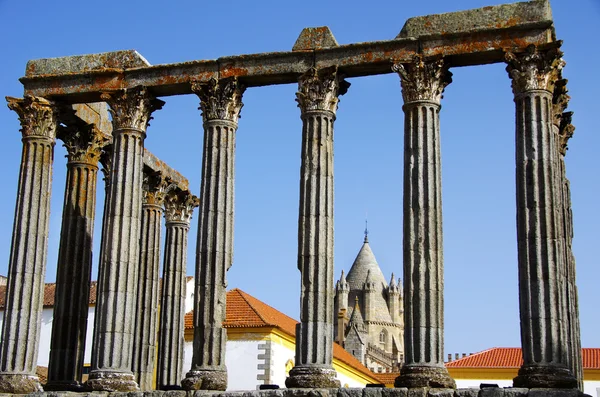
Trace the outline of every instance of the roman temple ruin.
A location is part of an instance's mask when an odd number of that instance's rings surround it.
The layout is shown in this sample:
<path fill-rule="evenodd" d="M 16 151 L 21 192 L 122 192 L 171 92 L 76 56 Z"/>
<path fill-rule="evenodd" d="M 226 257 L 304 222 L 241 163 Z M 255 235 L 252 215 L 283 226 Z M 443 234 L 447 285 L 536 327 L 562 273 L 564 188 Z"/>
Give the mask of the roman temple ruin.
<path fill-rule="evenodd" d="M 404 101 L 404 211 L 403 224 L 404 362 L 392 393 L 405 396 L 413 390 L 444 390 L 452 396 L 456 385 L 444 365 L 443 250 L 439 112 L 445 87 L 452 82 L 450 68 L 505 62 L 516 108 L 517 232 L 521 338 L 524 362 L 513 384 L 526 395 L 530 389 L 544 388 L 546 395 L 560 395 L 566 389 L 576 392 L 582 376 L 569 188 L 564 161 L 568 139 L 573 135 L 560 41 L 556 37 L 549 2 L 538 0 L 408 19 L 398 36 L 390 40 L 339 45 L 328 27 L 304 28 L 291 51 L 233 56 L 172 64 L 151 65 L 135 50 L 28 61 L 22 98 L 7 97 L 8 105 L 20 117 L 23 146 L 0 353 L 0 393 L 29 393 L 42 390 L 35 373 L 48 239 L 50 186 L 56 138 L 68 148 L 68 170 L 57 277 L 55 318 L 47 390 L 132 392 L 151 388 L 152 372 L 157 371 L 157 389 L 226 390 L 227 369 L 224 363 L 226 335 L 224 327 L 226 274 L 232 263 L 235 177 L 235 139 L 244 91 L 274 84 L 299 84 L 296 96 L 302 122 L 302 139 L 298 225 L 298 267 L 301 277 L 301 319 L 296 331 L 296 360 L 285 386 L 307 390 L 339 388 L 331 362 L 334 339 L 333 208 L 333 133 L 340 96 L 351 93 L 347 79 L 396 72 Z M 144 150 L 147 124 L 171 95 L 198 95 L 204 132 L 200 198 L 191 195 L 186 179 Z M 104 207 L 91 373 L 85 385 L 81 383 L 83 314 L 89 292 L 96 181 L 99 161 L 105 173 L 106 198 Z M 185 273 L 185 249 L 192 210 L 198 205 L 198 235 L 195 260 L 194 351 L 191 368 L 181 369 L 182 284 Z M 164 212 L 167 230 L 158 342 L 152 331 L 157 323 L 160 218 Z M 108 104 L 113 126 L 101 125 L 102 106 Z"/>

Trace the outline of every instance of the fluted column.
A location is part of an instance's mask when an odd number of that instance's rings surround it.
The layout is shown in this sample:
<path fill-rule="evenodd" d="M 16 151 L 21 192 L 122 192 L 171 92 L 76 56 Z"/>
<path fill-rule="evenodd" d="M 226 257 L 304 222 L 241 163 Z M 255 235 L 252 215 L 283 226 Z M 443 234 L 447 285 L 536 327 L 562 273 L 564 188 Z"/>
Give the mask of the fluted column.
<path fill-rule="evenodd" d="M 151 113 L 162 106 L 163 102 L 155 99 L 142 87 L 102 95 L 101 99 L 110 105 L 113 122 L 113 147 L 108 204 L 106 208 L 103 242 L 99 270 L 94 339 L 92 353 L 92 369 L 86 385 L 93 390 L 114 391 L 133 391 L 138 389 L 132 370 L 132 350 L 134 317 L 137 292 L 137 267 L 139 259 L 139 232 L 142 198 L 142 168 L 145 133 Z"/>
<path fill-rule="evenodd" d="M 198 234 L 196 254 L 194 305 L 194 341 L 192 365 L 181 385 L 187 390 L 225 390 L 227 386 L 227 372 L 225 364 L 225 353 L 227 334 L 221 323 L 225 320 L 226 288 L 226 273 L 232 264 L 233 256 L 235 135 L 238 124 L 238 119 L 242 104 L 241 99 L 245 88 L 235 79 L 220 80 L 212 79 L 206 83 L 192 83 L 192 90 L 199 96 L 203 119 L 204 135 Z"/>
<path fill-rule="evenodd" d="M 425 61 L 417 56 L 411 64 L 395 64 L 392 69 L 400 75 L 404 103 L 403 110 L 405 114 L 404 131 L 404 189 L 403 212 L 404 312 L 405 319 L 404 338 L 404 363 L 400 375 L 395 381 L 395 387 L 430 387 L 455 388 L 455 382 L 449 375 L 444 365 L 443 351 L 444 347 L 443 262 L 442 205 L 439 111 L 444 88 L 451 82 L 451 74 L 446 63 L 442 60 Z"/>
<path fill-rule="evenodd" d="M 180 193 L 172 192 L 166 197 L 165 204 L 166 234 L 164 263 L 163 269 L 160 322 L 157 377 L 157 390 L 179 389 L 183 374 L 184 321 L 185 311 L 187 249 L 189 227 L 194 208 L 200 203 L 196 197 L 188 193 Z"/>
<path fill-rule="evenodd" d="M 300 196 L 298 230 L 298 268 L 301 273 L 301 301 L 300 322 L 296 328 L 296 353 L 295 364 L 286 380 L 286 387 L 319 388 L 341 386 L 332 365 L 333 345 L 333 312 L 334 298 L 333 275 L 334 223 L 333 215 L 334 197 L 333 172 L 333 127 L 339 99 L 347 90 L 349 85 L 337 72 L 336 67 L 320 71 L 311 69 L 299 78 L 299 90 L 296 95 L 303 125 L 300 180 Z"/>
<path fill-rule="evenodd" d="M 140 233 L 140 251 L 138 271 L 138 282 L 132 355 L 133 353 L 132 370 L 142 391 L 151 390 L 155 387 L 153 383 L 157 343 L 157 334 L 159 291 L 159 278 L 161 227 L 161 222 L 165 193 L 168 183 L 159 173 L 151 174 L 144 172 L 143 181 L 143 197 Z"/>
<path fill-rule="evenodd" d="M 522 348 L 524 362 L 513 382 L 516 387 L 543 388 L 575 388 L 577 383 L 568 367 L 567 316 L 565 242 L 562 227 L 562 194 L 559 153 L 559 138 L 552 126 L 552 99 L 554 87 L 564 63 L 557 49 L 539 51 L 531 46 L 526 53 L 517 55 L 510 53 L 506 54 L 507 70 L 511 78 L 516 108 L 516 170 L 519 291 Z"/>
<path fill-rule="evenodd" d="M 82 391 L 81 383 L 84 360 L 92 263 L 92 256 L 98 162 L 104 148 L 110 139 L 92 125 L 72 122 L 58 129 L 58 136 L 63 142 L 68 154 L 67 172 L 60 243 L 58 257 L 53 320 L 48 371 L 48 381 L 44 389 L 53 390 Z"/>
<path fill-rule="evenodd" d="M 20 120 L 23 146 L 9 264 L 5 307 L 0 348 L 0 393 L 29 393 L 41 390 L 40 382 L 36 375 L 41 317 L 43 306 L 44 280 L 47 255 L 47 249 L 53 157 L 57 124 L 57 108 L 53 103 L 41 98 L 27 96 L 23 99 L 7 97 L 8 107 L 18 113 Z"/>
<path fill-rule="evenodd" d="M 573 112 L 564 112 L 570 99 L 566 85 L 568 80 L 560 78 L 555 85 L 553 95 L 553 133 L 559 137 L 559 184 L 561 191 L 561 209 L 562 215 L 560 216 L 562 233 L 564 240 L 564 249 L 566 272 L 565 276 L 567 284 L 566 292 L 567 306 L 567 339 L 569 346 L 568 365 L 572 373 L 578 382 L 578 388 L 583 392 L 583 371 L 580 330 L 578 296 L 576 282 L 576 271 L 575 260 L 572 249 L 573 227 L 571 204 L 570 183 L 566 175 L 566 168 L 565 159 L 568 141 L 573 135 L 575 128 L 571 123 Z"/>

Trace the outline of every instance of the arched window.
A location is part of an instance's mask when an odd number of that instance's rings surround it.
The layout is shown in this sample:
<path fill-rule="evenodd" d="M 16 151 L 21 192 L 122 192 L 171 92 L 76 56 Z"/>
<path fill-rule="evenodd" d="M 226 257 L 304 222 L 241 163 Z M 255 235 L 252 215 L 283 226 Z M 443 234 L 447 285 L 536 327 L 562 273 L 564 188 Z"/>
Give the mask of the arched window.
<path fill-rule="evenodd" d="M 387 331 L 384 329 L 382 329 L 379 335 L 379 341 L 381 344 L 385 344 L 387 341 Z"/>

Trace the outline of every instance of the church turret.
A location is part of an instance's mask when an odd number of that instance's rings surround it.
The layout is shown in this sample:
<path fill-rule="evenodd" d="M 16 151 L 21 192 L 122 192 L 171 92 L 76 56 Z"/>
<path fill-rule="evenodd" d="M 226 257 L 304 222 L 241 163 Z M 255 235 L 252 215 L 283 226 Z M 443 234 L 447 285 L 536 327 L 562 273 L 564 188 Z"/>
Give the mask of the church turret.
<path fill-rule="evenodd" d="M 344 347 L 345 338 L 345 334 L 348 322 L 348 295 L 350 289 L 343 270 L 342 271 L 340 279 L 337 281 L 335 293 L 336 293 L 335 304 L 336 322 L 334 326 L 335 341 Z"/>
<path fill-rule="evenodd" d="M 365 321 L 372 321 L 372 318 L 375 313 L 374 296 L 376 292 L 376 284 L 369 270 L 367 273 L 366 279 L 363 287 L 364 301 L 364 317 Z"/>
<path fill-rule="evenodd" d="M 399 323 L 402 321 L 401 292 L 401 288 L 397 282 L 393 273 L 392 273 L 388 289 L 388 305 L 391 317 L 394 323 Z"/>
<path fill-rule="evenodd" d="M 365 357 L 368 341 L 368 332 L 363 320 L 360 309 L 358 297 L 355 298 L 355 303 L 345 336 L 345 341 L 344 348 L 360 361 L 361 363 L 366 364 Z"/>
<path fill-rule="evenodd" d="M 340 279 L 336 282 L 336 303 L 338 310 L 338 314 L 342 309 L 347 310 L 348 308 L 348 296 L 350 289 L 349 285 L 347 281 L 343 270 L 342 270 Z"/>

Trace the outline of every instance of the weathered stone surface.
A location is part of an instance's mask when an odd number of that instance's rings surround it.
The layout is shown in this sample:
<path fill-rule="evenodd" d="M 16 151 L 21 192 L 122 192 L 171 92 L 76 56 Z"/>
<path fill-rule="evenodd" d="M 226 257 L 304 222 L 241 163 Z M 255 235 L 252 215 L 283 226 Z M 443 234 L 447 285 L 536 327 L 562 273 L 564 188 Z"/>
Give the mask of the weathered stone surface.
<path fill-rule="evenodd" d="M 504 388 L 494 387 L 488 387 L 481 389 L 479 393 L 479 397 L 505 397 L 505 390 Z"/>
<path fill-rule="evenodd" d="M 151 66 L 149 62 L 145 59 L 135 50 L 123 50 L 112 52 L 62 57 L 56 58 L 48 58 L 28 61 L 26 68 L 26 76 L 65 74 L 78 73 L 83 73 L 100 70 L 113 69 L 126 69 Z"/>
<path fill-rule="evenodd" d="M 98 287 L 92 359 L 92 367 L 87 384 L 92 390 L 117 391 L 137 391 L 137 385 L 131 372 L 133 339 L 135 318 L 132 314 L 136 305 L 139 252 L 139 233 L 142 199 L 143 142 L 145 138 L 145 131 L 152 112 L 162 106 L 163 102 L 154 99 L 144 87 L 127 91 L 107 94 L 103 97 L 110 105 L 113 118 L 113 140 L 112 165 L 105 217 L 101 258 L 98 275 Z M 129 247 L 125 251 L 119 247 Z"/>
<path fill-rule="evenodd" d="M 182 387 L 186 390 L 225 390 L 227 386 L 227 374 L 226 370 L 192 370 L 187 373 L 185 378 L 181 381 Z"/>
<path fill-rule="evenodd" d="M 526 396 L 531 397 L 577 397 L 582 394 L 579 390 L 575 389 L 558 389 L 554 388 L 550 389 L 546 388 L 531 388 Z"/>
<path fill-rule="evenodd" d="M 382 397 L 407 397 L 408 395 L 408 389 L 406 388 L 383 388 L 382 390 L 381 388 Z"/>
<path fill-rule="evenodd" d="M 338 96 L 344 94 L 349 86 L 334 68 L 319 72 L 313 69 L 300 77 L 297 101 L 301 110 L 302 128 L 302 140 L 300 182 L 300 211 L 298 221 L 298 268 L 302 274 L 300 323 L 296 326 L 296 354 L 295 365 L 286 381 L 286 386 L 307 388 L 324 387 L 339 387 L 340 383 L 335 377 L 335 371 L 332 366 L 333 350 L 333 306 L 334 302 L 333 279 L 333 247 L 334 237 L 333 210 L 334 202 L 333 171 L 333 127 L 338 101 Z"/>
<path fill-rule="evenodd" d="M 27 97 L 20 99 L 7 97 L 8 107 L 19 115 L 23 144 L 11 248 L 4 318 L 2 329 L 2 342 L 0 346 L 0 391 L 15 393 L 28 393 L 39 390 L 39 381 L 35 373 L 38 354 L 45 272 L 46 268 L 53 156 L 58 118 L 58 109 L 55 104 L 41 98 Z"/>
<path fill-rule="evenodd" d="M 479 389 L 473 388 L 460 388 L 455 390 L 455 394 L 454 392 L 455 397 L 478 397 L 479 393 Z"/>
<path fill-rule="evenodd" d="M 404 205 L 403 229 L 404 287 L 405 296 L 404 365 L 401 370 L 401 374 L 395 381 L 395 387 L 409 387 L 456 388 L 443 363 L 443 250 L 439 111 L 443 90 L 451 81 L 448 65 L 441 61 L 424 62 L 421 58 L 416 58 L 412 64 L 405 65 L 397 64 L 392 68 L 400 74 L 404 102 L 405 124 L 404 165 Z"/>
<path fill-rule="evenodd" d="M 298 44 L 298 51 L 278 52 L 222 57 L 216 60 L 191 61 L 165 65 L 143 66 L 144 61 L 132 56 L 136 61 L 130 63 L 111 53 L 105 54 L 32 61 L 26 75 L 22 80 L 27 94 L 47 97 L 56 96 L 71 102 L 98 102 L 101 91 L 132 88 L 139 85 L 149 86 L 156 95 L 189 94 L 193 92 L 190 83 L 190 76 L 203 84 L 214 78 L 238 77 L 249 86 L 256 86 L 292 83 L 310 67 L 324 68 L 337 65 L 348 77 L 390 73 L 389 67 L 392 62 L 409 62 L 418 54 L 429 56 L 452 56 L 452 61 L 459 65 L 471 65 L 483 63 L 502 62 L 502 50 L 509 48 L 516 52 L 524 51 L 529 45 L 540 45 L 549 43 L 555 40 L 549 8 L 547 2 L 538 1 L 497 7 L 488 7 L 465 14 L 456 13 L 430 17 L 440 29 L 446 29 L 446 34 L 437 38 L 432 38 L 433 28 L 427 28 L 428 17 L 415 18 L 406 24 L 406 35 L 412 37 L 335 46 L 331 35 L 308 34 L 307 44 Z M 55 74 L 50 85 L 45 72 Z M 475 18 L 475 28 L 470 20 L 466 24 L 466 18 Z M 464 38 L 469 35 L 471 41 L 465 45 Z M 303 49 L 315 47 L 311 52 Z M 474 38 L 473 31 L 478 32 Z"/>
<path fill-rule="evenodd" d="M 93 125 L 78 122 L 79 118 L 66 120 L 61 117 L 61 123 L 68 125 L 59 129 L 58 137 L 63 141 L 68 153 L 66 185 L 56 279 L 56 288 L 48 370 L 48 381 L 44 388 L 48 390 L 60 390 L 83 391 L 81 386 L 89 305 L 89 292 L 91 277 L 97 177 L 99 158 L 108 140 L 106 136 Z"/>
<path fill-rule="evenodd" d="M 227 385 L 227 374 L 225 364 L 225 348 L 227 337 L 226 330 L 221 326 L 225 319 L 226 285 L 226 273 L 233 263 L 235 154 L 235 137 L 239 113 L 243 105 L 241 101 L 245 87 L 235 79 L 225 79 L 204 84 L 194 84 L 194 90 L 198 94 L 204 122 L 204 148 L 203 152 L 198 234 L 196 247 L 194 321 L 194 344 L 191 368 L 181 385 L 186 389 L 225 390 Z M 214 234 L 219 234 L 219 238 L 214 238 Z M 209 340 L 213 343 L 204 343 Z"/>
<path fill-rule="evenodd" d="M 402 38 L 435 35 L 444 35 L 472 33 L 483 30 L 510 28 L 533 24 L 548 26 L 552 25 L 552 15 L 549 2 L 545 1 L 530 1 L 518 3 L 498 5 L 463 11 L 409 18 L 396 38 Z"/>
<path fill-rule="evenodd" d="M 442 388 L 430 388 L 428 392 L 428 397 L 453 397 L 454 395 L 454 389 Z"/>
<path fill-rule="evenodd" d="M 164 390 L 179 386 L 183 373 L 184 322 L 185 310 L 186 278 L 187 248 L 189 226 L 193 210 L 199 204 L 199 200 L 191 194 L 171 191 L 165 199 L 166 234 L 163 273 L 163 283 L 161 301 L 161 313 L 159 329 L 159 342 L 156 387 Z"/>
<path fill-rule="evenodd" d="M 522 388 L 505 388 L 504 391 L 506 397 L 524 397 L 528 395 L 529 391 L 528 389 Z"/>
<path fill-rule="evenodd" d="M 312 27 L 304 28 L 298 38 L 291 51 L 315 50 L 318 49 L 335 47 L 339 46 L 329 27 L 324 26 L 322 27 Z"/>
<path fill-rule="evenodd" d="M 577 381 L 568 368 L 569 359 L 564 347 L 568 345 L 566 283 L 566 262 L 563 231 L 560 215 L 563 210 L 560 176 L 560 163 L 559 138 L 552 126 L 552 98 L 554 87 L 564 63 L 561 52 L 555 48 L 543 51 L 532 47 L 526 53 L 518 55 L 507 53 L 507 71 L 511 78 L 516 107 L 516 169 L 517 191 L 517 223 L 520 317 L 523 358 L 524 362 L 514 382 L 515 387 L 558 388 L 577 388 Z"/>

